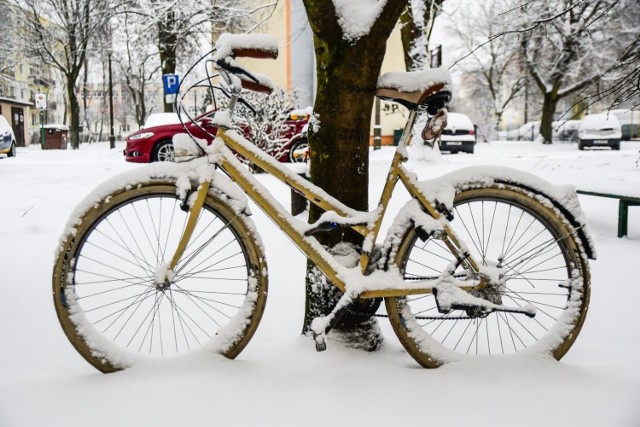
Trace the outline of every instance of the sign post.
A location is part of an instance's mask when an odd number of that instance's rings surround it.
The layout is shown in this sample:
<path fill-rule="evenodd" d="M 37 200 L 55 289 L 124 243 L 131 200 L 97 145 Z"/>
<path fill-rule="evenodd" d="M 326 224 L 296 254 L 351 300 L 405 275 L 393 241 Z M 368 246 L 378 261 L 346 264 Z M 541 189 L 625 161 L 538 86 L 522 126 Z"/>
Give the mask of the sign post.
<path fill-rule="evenodd" d="M 40 114 L 41 134 L 41 149 L 44 149 L 45 145 L 44 121 L 44 113 L 46 109 L 46 95 L 42 93 L 38 93 L 35 97 L 35 107 L 39 110 Z"/>
<path fill-rule="evenodd" d="M 180 79 L 178 74 L 164 74 L 163 77 L 163 82 L 165 97 L 165 104 L 172 104 L 175 102 L 179 87 L 180 83 Z"/>

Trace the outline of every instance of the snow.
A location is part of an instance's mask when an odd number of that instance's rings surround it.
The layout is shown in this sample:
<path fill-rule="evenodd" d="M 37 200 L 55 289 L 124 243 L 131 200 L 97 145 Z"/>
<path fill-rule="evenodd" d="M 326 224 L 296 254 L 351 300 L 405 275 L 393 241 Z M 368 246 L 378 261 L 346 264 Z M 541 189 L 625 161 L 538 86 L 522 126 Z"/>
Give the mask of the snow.
<path fill-rule="evenodd" d="M 386 4 L 386 0 L 333 0 L 338 18 L 338 23 L 343 31 L 343 38 L 353 43 L 363 36 L 367 35 Z"/>
<path fill-rule="evenodd" d="M 383 89 L 394 89 L 403 92 L 422 92 L 436 84 L 440 84 L 451 85 L 451 76 L 447 69 L 436 69 L 408 72 L 387 72 L 378 78 L 377 87 Z"/>
<path fill-rule="evenodd" d="M 181 123 L 181 119 L 177 113 L 151 113 L 144 123 L 143 129 L 164 125 Z"/>
<path fill-rule="evenodd" d="M 218 38 L 215 45 L 216 51 L 213 56 L 214 61 L 233 56 L 234 51 L 249 51 L 253 50 L 261 52 L 270 57 L 276 58 L 278 55 L 278 40 L 273 36 L 262 34 L 237 34 L 223 33 Z"/>
<path fill-rule="evenodd" d="M 609 138 L 621 138 L 621 128 L 617 117 L 611 114 L 602 113 L 600 114 L 587 115 L 582 119 L 579 131 L 580 138 L 585 139 L 594 139 L 606 137 Z"/>
<path fill-rule="evenodd" d="M 379 319 L 385 340 L 381 351 L 370 353 L 350 349 L 328 337 L 328 351 L 316 354 L 313 339 L 300 336 L 304 310 L 305 259 L 258 209 L 251 209 L 256 226 L 262 237 L 269 265 L 270 287 L 265 315 L 252 341 L 235 361 L 207 353 L 167 364 L 147 364 L 109 375 L 100 374 L 75 353 L 58 324 L 51 299 L 51 274 L 54 252 L 69 214 L 100 182 L 122 171 L 141 176 L 149 166 L 125 163 L 120 142 L 115 150 L 108 150 L 108 143 L 97 143 L 74 151 L 42 150 L 37 146 L 18 149 L 17 158 L 0 157 L 0 193 L 4 195 L 0 210 L 0 248 L 3 254 L 0 309 L 0 424 L 4 427 L 50 425 L 81 426 L 146 425 L 161 426 L 214 424 L 243 426 L 256 425 L 308 426 L 335 425 L 411 425 L 422 423 L 451 426 L 601 426 L 634 427 L 640 425 L 640 370 L 638 363 L 640 324 L 635 314 L 640 303 L 640 289 L 634 274 L 628 274 L 640 254 L 640 211 L 632 206 L 629 212 L 629 237 L 617 239 L 617 200 L 579 195 L 598 253 L 598 261 L 591 261 L 592 287 L 590 310 L 581 333 L 571 350 L 560 363 L 538 354 L 463 360 L 432 370 L 421 369 L 402 348 L 385 319 Z M 640 194 L 640 169 L 636 165 L 640 142 L 622 142 L 621 151 L 597 150 L 581 152 L 572 143 L 547 146 L 527 141 L 478 144 L 474 155 L 444 155 L 427 160 L 412 157 L 406 165 L 420 180 L 435 178 L 466 166 L 509 166 L 536 174 L 550 183 Z M 373 205 L 379 195 L 394 149 L 371 150 L 370 199 Z M 266 175 L 255 176 L 286 207 L 291 190 Z M 395 213 L 408 202 L 407 194 L 399 194 L 390 205 L 388 228 Z M 225 189 L 233 184 L 226 179 Z"/>
<path fill-rule="evenodd" d="M 446 129 L 450 129 L 453 130 L 457 129 L 468 130 L 474 130 L 473 124 L 467 115 L 460 113 L 448 112 L 447 119 L 447 124 Z"/>

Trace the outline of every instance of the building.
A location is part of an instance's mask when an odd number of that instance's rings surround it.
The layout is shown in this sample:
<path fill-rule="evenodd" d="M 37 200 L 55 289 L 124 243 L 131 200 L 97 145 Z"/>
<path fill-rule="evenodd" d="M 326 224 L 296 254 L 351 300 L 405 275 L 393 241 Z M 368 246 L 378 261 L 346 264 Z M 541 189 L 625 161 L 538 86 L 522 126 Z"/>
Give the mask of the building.
<path fill-rule="evenodd" d="M 59 123 L 63 121 L 65 108 L 63 88 L 59 74 L 50 66 L 46 64 L 33 52 L 21 48 L 19 43 L 11 43 L 4 44 L 0 60 L 0 112 L 12 126 L 16 137 L 17 146 L 26 146 L 39 135 L 38 126 L 42 123 Z M 3 31 L 15 40 L 19 36 L 15 35 L 20 29 L 13 18 L 16 12 L 13 6 L 3 3 L 0 7 L 0 13 L 7 18 L 3 22 Z M 36 94 L 44 94 L 47 101 L 46 109 L 41 112 L 35 106 Z"/>

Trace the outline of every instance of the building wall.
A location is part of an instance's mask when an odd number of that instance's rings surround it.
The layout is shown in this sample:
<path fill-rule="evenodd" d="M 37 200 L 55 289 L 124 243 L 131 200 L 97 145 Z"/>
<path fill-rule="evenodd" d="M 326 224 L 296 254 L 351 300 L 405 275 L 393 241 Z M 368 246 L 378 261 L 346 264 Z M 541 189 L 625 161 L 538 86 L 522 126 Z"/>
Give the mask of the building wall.
<path fill-rule="evenodd" d="M 23 146 L 29 146 L 29 134 L 30 130 L 29 126 L 28 113 L 29 108 L 28 104 L 22 103 L 7 99 L 0 99 L 0 112 L 12 127 L 20 122 L 18 121 L 22 119 L 23 130 L 22 135 Z M 22 116 L 16 117 L 12 112 L 12 108 L 17 108 L 22 110 Z M 18 141 L 19 135 L 16 135 Z M 19 141 L 17 145 L 21 145 Z"/>

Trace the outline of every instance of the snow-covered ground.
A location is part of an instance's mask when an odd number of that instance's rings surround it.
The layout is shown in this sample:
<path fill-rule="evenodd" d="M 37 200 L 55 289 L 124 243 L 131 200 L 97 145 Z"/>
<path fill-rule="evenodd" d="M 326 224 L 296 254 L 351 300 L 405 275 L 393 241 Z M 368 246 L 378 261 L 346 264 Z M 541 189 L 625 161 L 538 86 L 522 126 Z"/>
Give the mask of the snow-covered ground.
<path fill-rule="evenodd" d="M 595 426 L 637 427 L 640 423 L 640 316 L 640 280 L 634 268 L 640 263 L 640 207 L 631 207 L 628 238 L 617 239 L 617 201 L 580 196 L 600 256 L 592 264 L 592 294 L 590 311 L 580 337 L 561 363 L 535 358 L 459 363 L 432 370 L 422 369 L 405 353 L 383 318 L 385 341 L 381 352 L 369 353 L 352 350 L 330 341 L 328 352 L 316 353 L 312 340 L 300 336 L 304 307 L 304 258 L 256 208 L 254 218 L 265 242 L 270 270 L 270 293 L 265 315 L 255 337 L 238 359 L 231 361 L 215 355 L 186 365 L 177 362 L 161 366 L 142 366 L 111 375 L 99 374 L 72 349 L 58 324 L 51 299 L 51 274 L 54 249 L 68 215 L 81 198 L 100 182 L 119 172 L 145 166 L 125 163 L 120 146 L 111 152 L 103 142 L 73 151 L 41 151 L 38 146 L 18 150 L 17 158 L 0 158 L 0 344 L 0 426 L 156 426 L 365 426 L 429 424 L 439 426 Z M 531 171 L 555 183 L 572 183 L 581 188 L 640 194 L 640 169 L 636 164 L 640 142 L 623 142 L 621 151 L 578 151 L 575 145 L 561 144 L 546 146 L 531 142 L 496 142 L 476 146 L 476 155 L 436 155 L 420 153 L 407 165 L 422 178 L 433 177 L 466 165 L 504 165 Z M 393 150 L 388 147 L 371 153 L 371 203 L 375 205 Z M 270 177 L 260 177 L 288 205 L 289 190 L 271 183 Z M 402 204 L 402 196 L 393 205 Z"/>

